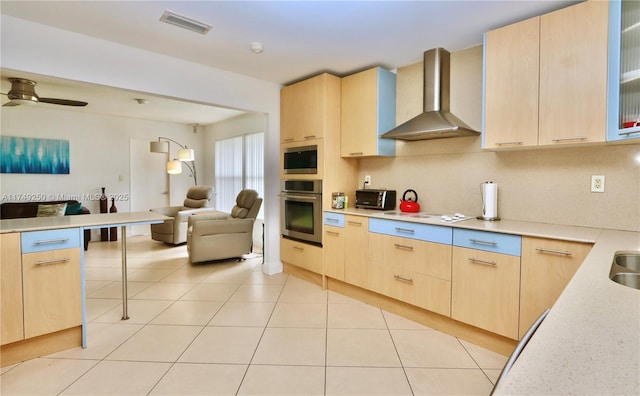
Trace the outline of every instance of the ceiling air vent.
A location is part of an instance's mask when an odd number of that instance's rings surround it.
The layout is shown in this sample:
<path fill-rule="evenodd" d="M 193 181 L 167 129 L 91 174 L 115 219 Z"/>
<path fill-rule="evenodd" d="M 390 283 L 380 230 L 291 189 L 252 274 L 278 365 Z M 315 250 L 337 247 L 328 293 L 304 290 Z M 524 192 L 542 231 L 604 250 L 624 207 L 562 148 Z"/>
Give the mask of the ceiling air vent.
<path fill-rule="evenodd" d="M 206 34 L 213 26 L 207 24 L 182 15 L 176 13 L 172 11 L 166 10 L 161 17 L 160 20 L 161 21 L 189 30 L 202 34 Z"/>

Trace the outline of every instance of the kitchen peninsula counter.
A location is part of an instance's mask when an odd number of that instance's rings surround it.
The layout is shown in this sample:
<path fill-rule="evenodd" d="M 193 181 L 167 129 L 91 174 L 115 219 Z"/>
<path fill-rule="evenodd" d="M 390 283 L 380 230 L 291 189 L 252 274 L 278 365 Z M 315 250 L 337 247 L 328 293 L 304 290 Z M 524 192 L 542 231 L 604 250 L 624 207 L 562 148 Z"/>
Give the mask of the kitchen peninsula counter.
<path fill-rule="evenodd" d="M 504 220 L 498 221 L 485 221 L 474 219 L 453 223 L 443 222 L 439 217 L 423 218 L 406 215 L 390 215 L 380 211 L 356 209 L 343 209 L 330 212 L 461 228 L 527 236 L 593 243 L 593 248 L 554 305 L 504 380 L 494 394 L 515 395 L 561 394 L 638 394 L 640 387 L 640 291 L 614 282 L 609 279 L 609 273 L 615 251 L 640 251 L 640 232 L 627 231 Z"/>

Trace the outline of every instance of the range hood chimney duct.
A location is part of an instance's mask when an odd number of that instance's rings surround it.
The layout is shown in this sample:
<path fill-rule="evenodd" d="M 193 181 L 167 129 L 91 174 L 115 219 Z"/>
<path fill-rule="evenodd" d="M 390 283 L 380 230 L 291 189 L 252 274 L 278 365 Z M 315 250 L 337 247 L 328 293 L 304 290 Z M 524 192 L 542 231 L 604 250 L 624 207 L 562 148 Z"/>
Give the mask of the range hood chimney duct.
<path fill-rule="evenodd" d="M 450 53 L 442 47 L 424 51 L 424 112 L 380 136 L 384 138 L 406 140 L 421 140 L 480 135 L 479 132 L 474 130 L 450 112 Z"/>

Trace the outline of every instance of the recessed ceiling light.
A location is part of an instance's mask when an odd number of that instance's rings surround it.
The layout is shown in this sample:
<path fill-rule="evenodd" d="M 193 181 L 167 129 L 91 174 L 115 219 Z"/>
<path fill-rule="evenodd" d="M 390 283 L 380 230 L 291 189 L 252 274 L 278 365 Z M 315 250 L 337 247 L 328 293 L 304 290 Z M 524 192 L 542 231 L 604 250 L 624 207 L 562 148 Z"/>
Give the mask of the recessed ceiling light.
<path fill-rule="evenodd" d="M 206 34 L 213 26 L 185 16 L 181 15 L 167 9 L 160 18 L 160 22 L 161 21 L 189 30 L 202 34 Z"/>

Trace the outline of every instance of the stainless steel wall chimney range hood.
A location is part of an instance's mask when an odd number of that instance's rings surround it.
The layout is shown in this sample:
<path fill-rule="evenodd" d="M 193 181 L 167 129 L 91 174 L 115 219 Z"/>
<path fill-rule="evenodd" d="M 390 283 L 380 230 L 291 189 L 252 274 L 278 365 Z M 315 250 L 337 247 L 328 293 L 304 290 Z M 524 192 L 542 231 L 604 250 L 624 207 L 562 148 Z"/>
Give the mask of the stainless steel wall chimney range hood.
<path fill-rule="evenodd" d="M 383 138 L 409 140 L 421 140 L 480 135 L 479 132 L 472 129 L 450 112 L 450 53 L 442 47 L 424 51 L 424 112 L 380 136 Z"/>

